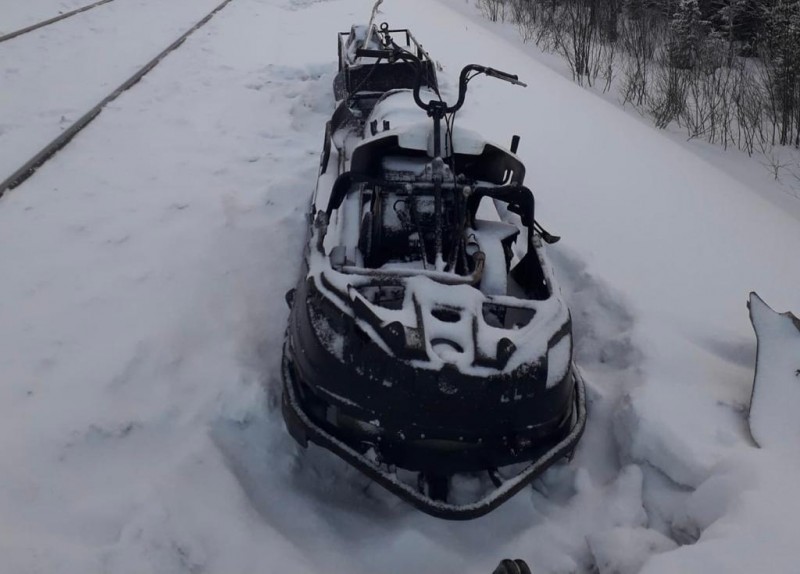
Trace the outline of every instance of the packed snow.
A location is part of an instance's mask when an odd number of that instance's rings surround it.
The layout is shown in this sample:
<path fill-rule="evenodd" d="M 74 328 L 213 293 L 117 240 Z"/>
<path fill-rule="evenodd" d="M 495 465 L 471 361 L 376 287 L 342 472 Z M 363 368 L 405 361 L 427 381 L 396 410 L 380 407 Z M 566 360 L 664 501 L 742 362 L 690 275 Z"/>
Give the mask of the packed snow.
<path fill-rule="evenodd" d="M 800 443 L 800 421 L 796 408 L 800 401 L 800 319 L 790 313 L 779 314 L 770 308 L 757 294 L 752 293 L 749 304 L 751 317 L 758 341 L 756 373 L 748 418 L 751 434 L 758 445 L 771 450 L 783 450 L 786 456 L 797 457 L 798 447 Z"/>
<path fill-rule="evenodd" d="M 94 3 L 99 0 L 34 0 L 26 2 L 6 2 L 0 13 L 0 37 L 38 23 L 84 7 Z"/>
<path fill-rule="evenodd" d="M 372 0 L 235 0 L 20 187 L 0 199 L 0 554 L 4 571 L 63 573 L 278 572 L 487 573 L 504 557 L 525 558 L 536 573 L 796 572 L 800 553 L 797 543 L 799 452 L 752 442 L 745 419 L 754 377 L 756 342 L 745 304 L 755 290 L 775 309 L 800 311 L 800 209 L 741 176 L 747 159 L 736 153 L 712 162 L 546 67 L 514 38 L 504 38 L 461 0 L 386 0 L 381 18 L 400 28 L 408 25 L 441 66 L 446 97 L 452 98 L 460 66 L 477 62 L 516 74 L 531 87 L 524 90 L 482 77 L 470 84 L 470 96 L 456 122 L 503 143 L 518 132 L 540 221 L 564 240 L 549 251 L 574 321 L 576 359 L 587 379 L 590 417 L 577 453 L 490 515 L 467 523 L 444 522 L 415 511 L 321 448 L 300 449 L 285 431 L 278 406 L 281 345 L 288 311 L 282 295 L 296 282 L 306 232 L 304 212 L 315 182 L 325 122 L 333 111 L 332 81 L 336 66 L 335 34 L 369 18 Z M 214 7 L 210 1 L 120 0 L 0 45 L 0 173 L 10 172 L 79 115 Z M 55 1 L 0 4 L 2 29 L 48 16 Z"/>
<path fill-rule="evenodd" d="M 0 181 L 11 175 L 14 171 L 147 63 L 218 4 L 219 0 L 117 0 L 6 42 L 0 45 L 0 130 L 4 152 L 0 155 Z M 51 7 L 54 2 L 8 2 L 9 6 L 0 6 L 0 23 L 21 14 L 25 6 L 43 4 Z"/>

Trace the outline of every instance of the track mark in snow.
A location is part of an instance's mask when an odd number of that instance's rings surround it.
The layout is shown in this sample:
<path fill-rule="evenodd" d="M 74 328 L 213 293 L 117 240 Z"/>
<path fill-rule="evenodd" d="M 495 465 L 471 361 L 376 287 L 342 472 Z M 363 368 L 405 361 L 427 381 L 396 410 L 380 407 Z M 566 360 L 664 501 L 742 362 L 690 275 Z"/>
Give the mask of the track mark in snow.
<path fill-rule="evenodd" d="M 702 453 L 668 432 L 668 426 L 643 421 L 636 405 L 637 390 L 643 384 L 645 355 L 636 345 L 637 330 L 636 315 L 610 288 L 593 278 L 579 259 L 559 246 L 550 254 L 566 290 L 566 298 L 573 314 L 576 360 L 586 371 L 590 414 L 586 431 L 574 463 L 585 466 L 596 480 L 607 481 L 626 468 L 637 468 L 642 475 L 641 504 L 647 518 L 647 530 L 625 534 L 620 530 L 606 530 L 589 542 L 599 572 L 638 572 L 650 555 L 665 552 L 682 545 L 693 544 L 700 538 L 705 522 L 696 518 L 690 507 L 696 489 L 705 479 L 713 461 L 701 459 Z M 569 490 L 564 491 L 566 481 L 554 476 L 543 491 L 569 505 Z M 720 414 L 742 429 L 744 425 L 741 409 L 721 402 L 716 407 Z M 718 341 L 707 341 L 708 350 L 729 359 L 728 355 L 735 352 L 737 344 Z M 718 433 L 719 442 L 736 443 L 736 437 L 726 437 L 721 428 Z M 628 534 L 631 546 L 622 551 L 621 540 Z M 668 387 L 659 387 L 667 393 L 672 392 Z"/>
<path fill-rule="evenodd" d="M 578 363 L 598 367 L 605 366 L 610 371 L 624 371 L 635 370 L 641 361 L 641 354 L 632 341 L 635 319 L 632 312 L 609 286 L 604 285 L 588 272 L 586 264 L 566 248 L 556 247 L 550 255 L 566 288 L 574 323 L 576 352 Z"/>
<path fill-rule="evenodd" d="M 591 275 L 583 261 L 565 247 L 558 246 L 548 252 L 553 261 L 572 315 L 575 341 L 575 361 L 586 371 L 587 389 L 590 413 L 587 429 L 577 451 L 593 453 L 598 478 L 609 480 L 619 471 L 620 456 L 617 442 L 611 431 L 611 423 L 625 391 L 638 383 L 642 355 L 632 341 L 635 324 L 634 316 L 617 293 Z"/>
<path fill-rule="evenodd" d="M 635 521 L 598 527 L 587 532 L 588 551 L 583 568 L 602 573 L 637 573 L 651 555 L 674 549 L 680 543 L 694 542 L 694 538 L 681 530 L 680 518 L 675 516 L 675 509 L 686 501 L 692 490 L 675 483 L 645 462 L 631 460 L 627 444 L 632 440 L 628 433 L 636 430 L 621 423 L 629 413 L 627 409 L 629 393 L 641 384 L 644 355 L 636 344 L 636 316 L 618 293 L 591 275 L 585 263 L 566 247 L 559 245 L 549 251 L 573 317 L 576 361 L 586 373 L 590 416 L 573 465 L 579 469 L 573 480 L 569 466 L 545 476 L 534 488 L 546 498 L 540 502 L 548 508 L 547 520 L 558 520 L 562 512 L 591 513 L 590 507 L 581 508 L 580 493 L 595 481 L 600 485 L 632 480 L 637 475 L 634 506 L 640 510 Z"/>
<path fill-rule="evenodd" d="M 755 362 L 756 358 L 756 348 L 755 343 L 751 340 L 743 338 L 736 339 L 719 337 L 715 338 L 706 337 L 704 338 L 697 336 L 695 337 L 689 336 L 690 339 L 701 348 L 729 363 L 745 368 L 749 370 Z"/>
<path fill-rule="evenodd" d="M 8 489 L 0 492 L 0 515 L 22 503 L 7 493 L 26 483 L 37 494 L 13 526 L 31 540 L 51 540 L 53 572 L 251 572 L 281 556 L 291 564 L 290 571 L 304 572 L 302 555 L 274 536 L 269 521 L 257 519 L 240 486 L 205 433 L 209 429 L 261 413 L 271 425 L 281 418 L 263 407 L 270 373 L 278 373 L 280 345 L 287 314 L 283 294 L 296 280 L 305 232 L 304 212 L 316 178 L 318 146 L 329 110 L 318 113 L 319 93 L 329 91 L 332 77 L 312 66 L 286 67 L 274 73 L 239 62 L 232 68 L 218 50 L 197 50 L 217 43 L 212 34 L 197 36 L 138 87 L 119 99 L 95 125 L 29 182 L 27 193 L 6 197 L 0 218 L 5 260 L 19 262 L 14 278 L 0 284 L 0 314 L 17 326 L 10 345 L 4 345 L 3 370 L 14 383 L 0 391 L 18 407 L 3 422 L 4 440 L 13 447 L 16 419 L 36 420 L 36 448 L 4 475 Z M 0 547 L 9 564 L 31 566 L 22 545 Z M 244 89 L 244 84 L 266 80 L 272 83 L 260 93 Z M 26 244 L 30 258 L 16 260 L 13 245 Z M 302 113 L 305 131 L 298 131 L 291 114 Z M 47 509 L 59 508 L 58 521 L 46 518 Z M 48 415 L 49 400 L 65 406 Z M 61 546 L 60 542 L 75 543 L 76 556 Z M 2 301 L 19 303 L 13 316 Z M 271 133 L 272 143 L 265 144 L 258 131 Z M 30 226 L 34 218 L 47 233 L 39 233 Z M 64 338 L 64 348 L 45 344 Z"/>
<path fill-rule="evenodd" d="M 155 57 L 147 63 L 129 78 L 71 125 L 19 168 L 0 183 L 0 199 L 9 190 L 16 188 L 29 178 L 45 163 L 66 146 L 83 130 L 111 103 L 138 83 L 165 58 L 182 45 L 184 41 L 210 21 L 214 16 L 225 8 L 233 0 L 223 0 L 215 8 L 181 35 L 172 43 Z"/>
<path fill-rule="evenodd" d="M 146 343 L 140 341 L 138 345 L 136 345 L 134 353 L 125 363 L 120 373 L 114 376 L 110 382 L 109 387 L 112 389 L 125 386 L 133 380 L 139 372 L 147 363 L 151 356 L 148 350 Z"/>
<path fill-rule="evenodd" d="M 337 1 L 335 0 L 288 0 L 281 5 L 286 9 L 294 11 L 307 9 L 317 4 L 328 2 Z"/>
<path fill-rule="evenodd" d="M 114 1 L 115 0 L 101 0 L 65 13 L 61 13 L 57 16 L 48 19 L 33 25 L 28 26 L 10 33 L 0 36 L 0 43 L 7 41 L 33 31 L 96 8 Z"/>

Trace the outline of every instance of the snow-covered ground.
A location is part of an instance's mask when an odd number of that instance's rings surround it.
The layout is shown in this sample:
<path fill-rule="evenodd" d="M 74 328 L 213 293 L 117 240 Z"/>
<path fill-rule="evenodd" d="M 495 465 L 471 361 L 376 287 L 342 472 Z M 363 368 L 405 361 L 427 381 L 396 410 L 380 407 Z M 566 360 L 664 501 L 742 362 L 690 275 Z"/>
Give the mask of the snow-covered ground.
<path fill-rule="evenodd" d="M 505 142 L 518 132 L 541 223 L 565 239 L 550 252 L 573 312 L 578 356 L 590 385 L 590 421 L 577 455 L 489 516 L 469 523 L 446 523 L 410 509 L 321 449 L 299 450 L 285 432 L 277 405 L 280 349 L 287 312 L 282 294 L 295 283 L 305 232 L 303 212 L 315 179 L 324 124 L 331 112 L 335 33 L 369 16 L 370 0 L 235 0 L 29 180 L 0 201 L 0 484 L 0 552 L 6 572 L 124 573 L 233 572 L 403 573 L 488 572 L 505 556 L 526 558 L 537 572 L 757 572 L 795 572 L 800 553 L 795 542 L 800 458 L 753 447 L 745 422 L 755 359 L 755 340 L 745 304 L 753 289 L 777 310 L 800 309 L 800 210 L 781 204 L 532 59 L 519 45 L 442 2 L 386 0 L 383 17 L 396 26 L 409 26 L 445 69 L 444 86 L 450 89 L 461 66 L 475 61 L 518 74 L 531 85 L 526 91 L 487 79 L 475 80 L 459 122 Z M 211 8 L 214 2 L 122 0 L 0 46 L 0 124 L 1 168 L 10 172 L 46 133 L 40 118 L 62 105 L 75 113 L 92 104 Z"/>
<path fill-rule="evenodd" d="M 0 145 L 3 151 L 0 155 L 0 182 L 4 179 L 159 53 L 218 4 L 220 0 L 116 0 L 110 3 L 3 43 L 0 48 Z M 20 15 L 28 2 L 11 2 L 0 7 L 0 23 Z M 36 0 L 29 3 L 34 7 L 48 6 L 50 16 L 58 3 Z"/>
<path fill-rule="evenodd" d="M 0 36 L 4 35 L 75 10 L 94 3 L 99 0 L 27 0 L 23 2 L 6 0 L 0 8 Z"/>
<path fill-rule="evenodd" d="M 792 211 L 800 216 L 800 160 L 800 150 L 787 146 L 777 146 L 763 150 L 755 151 L 751 157 L 746 152 L 709 143 L 701 138 L 688 138 L 685 127 L 672 124 L 661 132 L 681 145 L 775 203 L 781 208 Z M 440 0 L 470 20 L 473 24 L 491 30 L 494 34 L 504 36 L 509 39 L 528 55 L 565 78 L 571 79 L 572 75 L 567 62 L 557 53 L 545 52 L 531 40 L 525 41 L 517 24 L 509 20 L 490 23 L 477 5 L 479 0 Z M 619 70 L 609 89 L 604 91 L 602 86 L 587 88 L 597 96 L 620 108 L 649 127 L 653 125 L 651 117 L 631 105 L 625 105 Z"/>

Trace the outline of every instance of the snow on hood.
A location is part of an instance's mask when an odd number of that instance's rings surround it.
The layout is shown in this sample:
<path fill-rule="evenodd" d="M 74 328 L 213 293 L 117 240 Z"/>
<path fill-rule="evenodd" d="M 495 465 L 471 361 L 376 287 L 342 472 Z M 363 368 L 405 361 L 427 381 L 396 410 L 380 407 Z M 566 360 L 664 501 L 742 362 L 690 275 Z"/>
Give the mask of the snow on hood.
<path fill-rule="evenodd" d="M 418 107 L 414 101 L 412 90 L 398 90 L 391 92 L 377 103 L 368 119 L 367 125 L 377 122 L 379 128 L 389 121 L 390 129 L 364 141 L 369 141 L 383 137 L 398 136 L 399 144 L 402 148 L 427 152 L 433 158 L 433 122 L 427 117 L 427 113 Z M 468 155 L 480 155 L 488 142 L 485 137 L 477 132 L 455 125 L 452 134 L 454 153 Z M 439 98 L 433 91 L 423 90 L 420 96 L 424 102 Z M 443 122 L 441 127 L 443 145 L 446 140 L 445 135 L 446 127 Z"/>

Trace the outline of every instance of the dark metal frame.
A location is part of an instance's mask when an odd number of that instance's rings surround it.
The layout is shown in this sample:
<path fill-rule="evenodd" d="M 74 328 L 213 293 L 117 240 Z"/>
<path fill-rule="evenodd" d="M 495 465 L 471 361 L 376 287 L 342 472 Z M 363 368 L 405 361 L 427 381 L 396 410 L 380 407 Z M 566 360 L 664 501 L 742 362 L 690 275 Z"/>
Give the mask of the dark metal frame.
<path fill-rule="evenodd" d="M 345 46 L 351 32 L 339 32 L 338 37 L 338 46 L 339 72 L 334 81 L 334 92 L 337 100 L 374 99 L 378 95 L 393 89 L 410 89 L 414 87 L 419 75 L 416 64 L 410 64 L 406 61 L 382 62 L 384 55 L 379 55 L 377 63 L 366 65 L 349 66 L 345 59 Z M 379 33 L 392 42 L 392 35 L 405 35 L 405 46 L 393 45 L 413 57 L 421 69 L 422 85 L 434 91 L 438 91 L 438 83 L 435 66 L 429 55 L 422 47 L 408 29 L 390 29 L 384 22 L 379 29 Z"/>
<path fill-rule="evenodd" d="M 584 431 L 587 417 L 585 384 L 579 369 L 573 364 L 571 375 L 573 379 L 575 391 L 573 413 L 574 421 L 568 433 L 556 444 L 537 458 L 514 478 L 506 481 L 481 500 L 464 505 L 453 504 L 430 498 L 423 493 L 398 479 L 386 469 L 331 434 L 309 417 L 303 409 L 298 398 L 296 379 L 292 362 L 293 351 L 289 340 L 287 340 L 282 363 L 284 386 L 282 401 L 283 416 L 290 434 L 304 447 L 312 442 L 329 450 L 391 492 L 425 513 L 439 518 L 451 520 L 472 520 L 488 514 L 519 492 L 560 459 L 571 456 Z"/>

